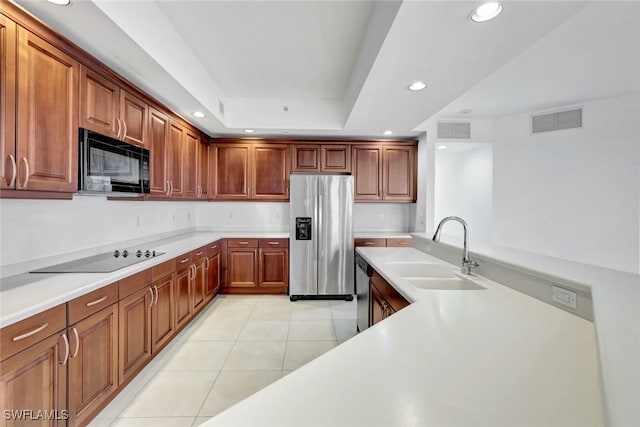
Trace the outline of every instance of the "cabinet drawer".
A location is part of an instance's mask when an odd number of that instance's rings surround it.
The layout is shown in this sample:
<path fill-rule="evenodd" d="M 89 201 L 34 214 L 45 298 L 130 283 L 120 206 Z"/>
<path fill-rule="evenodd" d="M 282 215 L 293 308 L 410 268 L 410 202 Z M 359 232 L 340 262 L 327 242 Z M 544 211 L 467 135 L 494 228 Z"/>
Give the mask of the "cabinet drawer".
<path fill-rule="evenodd" d="M 206 255 L 208 256 L 220 251 L 222 247 L 222 242 L 219 240 L 206 245 Z"/>
<path fill-rule="evenodd" d="M 179 271 L 185 268 L 190 265 L 193 259 L 192 252 L 188 252 L 176 258 L 176 270 Z"/>
<path fill-rule="evenodd" d="M 257 248 L 258 246 L 258 239 L 229 239 L 227 240 L 228 244 L 228 248 Z"/>
<path fill-rule="evenodd" d="M 87 317 L 92 314 L 97 312 L 113 304 L 118 302 L 118 282 L 112 284 L 99 289 L 68 302 L 69 326 Z"/>
<path fill-rule="evenodd" d="M 67 321 L 66 304 L 62 304 L 11 325 L 5 327 L 0 330 L 1 347 L 0 348 L 0 360 L 3 360 L 67 327 Z"/>
<path fill-rule="evenodd" d="M 149 285 L 152 281 L 152 270 L 148 269 L 143 271 L 127 277 L 119 281 L 119 299 L 121 299 L 144 287 Z"/>
<path fill-rule="evenodd" d="M 193 256 L 193 261 L 196 261 L 203 258 L 206 254 L 207 246 L 203 246 L 203 247 L 197 249 L 192 252 Z"/>
<path fill-rule="evenodd" d="M 262 248 L 288 248 L 289 246 L 289 239 L 283 238 L 277 238 L 273 239 L 259 239 L 259 247 Z"/>
<path fill-rule="evenodd" d="M 354 243 L 355 247 L 385 247 L 386 245 L 386 239 L 382 238 L 358 238 L 354 240 Z"/>
<path fill-rule="evenodd" d="M 172 259 L 161 264 L 155 266 L 151 268 L 152 274 L 152 283 L 176 271 L 176 259 Z"/>
<path fill-rule="evenodd" d="M 413 247 L 412 240 L 411 238 L 388 238 L 387 237 L 386 242 L 387 247 Z"/>

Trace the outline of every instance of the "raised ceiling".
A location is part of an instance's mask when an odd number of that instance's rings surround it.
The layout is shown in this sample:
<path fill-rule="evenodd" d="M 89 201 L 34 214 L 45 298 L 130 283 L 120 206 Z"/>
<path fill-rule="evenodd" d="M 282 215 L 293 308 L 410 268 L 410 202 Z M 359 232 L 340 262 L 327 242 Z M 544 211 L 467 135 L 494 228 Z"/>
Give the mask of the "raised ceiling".
<path fill-rule="evenodd" d="M 152 0 L 142 1 L 76 0 L 68 7 L 55 6 L 43 0 L 21 0 L 17 3 L 211 135 L 241 134 L 244 128 L 256 129 L 256 135 L 281 135 L 361 137 L 380 137 L 384 129 L 392 129 L 395 137 L 418 135 L 424 122 L 447 106 L 450 115 L 466 103 L 489 114 L 528 104 L 501 89 L 500 81 L 516 80 L 527 66 L 522 56 L 550 36 L 576 39 L 575 30 L 602 49 L 617 21 L 592 28 L 593 13 L 581 20 L 572 19 L 593 6 L 581 1 L 528 1 L 505 2 L 504 12 L 495 20 L 480 24 L 471 23 L 467 16 L 479 1 L 274 1 Z M 637 33 L 638 6 L 609 1 L 605 22 L 614 17 L 626 28 L 636 22 L 636 33 L 631 29 L 613 37 L 617 42 Z M 409 92 L 405 87 L 414 80 L 424 80 L 429 87 L 421 92 Z M 588 74 L 572 91 L 587 96 L 590 78 Z M 571 56 L 565 58 L 566 65 L 577 67 L 589 51 L 585 48 L 574 63 Z M 485 88 L 467 101 L 460 97 L 485 84 Z M 189 116 L 195 110 L 203 110 L 208 116 L 201 120 Z M 563 96 L 554 85 L 547 92 L 550 98 Z M 635 13 L 636 21 L 622 18 L 617 6 L 627 14 Z M 545 50 L 535 52 L 534 59 L 545 63 Z M 492 112 L 492 100 L 490 92 L 501 102 Z M 540 95 L 540 90 L 530 90 L 525 96 Z M 508 68 L 512 60 L 521 65 Z M 535 98 L 537 105 L 547 101 Z"/>

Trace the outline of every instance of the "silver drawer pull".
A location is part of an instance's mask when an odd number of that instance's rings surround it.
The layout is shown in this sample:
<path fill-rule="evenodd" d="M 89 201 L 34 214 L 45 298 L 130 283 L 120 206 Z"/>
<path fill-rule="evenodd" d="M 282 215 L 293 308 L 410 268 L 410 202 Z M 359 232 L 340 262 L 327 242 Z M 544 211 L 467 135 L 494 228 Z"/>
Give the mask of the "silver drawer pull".
<path fill-rule="evenodd" d="M 374 245 L 374 242 L 365 242 L 365 245 Z"/>
<path fill-rule="evenodd" d="M 18 336 L 12 338 L 12 341 L 15 342 L 20 341 L 27 338 L 32 336 L 42 331 L 46 328 L 48 327 L 48 323 L 45 322 L 45 323 L 34 329 L 33 330 Z"/>
<path fill-rule="evenodd" d="M 214 245 L 209 248 L 211 249 L 215 249 L 219 246 L 216 245 Z"/>
<path fill-rule="evenodd" d="M 279 245 L 280 243 L 276 241 L 272 241 L 267 243 L 269 244 L 267 245 Z"/>
<path fill-rule="evenodd" d="M 69 356 L 70 352 L 70 348 L 68 339 L 66 335 L 66 334 L 63 333 L 62 336 L 63 339 L 65 344 L 66 349 L 65 350 L 65 354 L 64 358 L 60 363 L 61 365 L 65 365 L 67 363 Z"/>
<path fill-rule="evenodd" d="M 238 244 L 243 245 L 247 245 L 250 243 L 246 241 L 240 241 L 242 242 L 237 242 Z"/>
<path fill-rule="evenodd" d="M 75 349 L 72 355 L 71 356 L 72 358 L 76 358 L 78 354 L 80 344 L 79 341 L 79 335 L 77 330 L 78 329 L 74 327 L 73 330 L 76 342 Z"/>
<path fill-rule="evenodd" d="M 189 261 L 189 258 L 186 258 L 182 260 L 181 259 L 180 263 L 184 263 Z"/>
<path fill-rule="evenodd" d="M 203 254 L 205 252 L 201 251 L 197 253 L 196 252 L 196 256 L 199 256 Z"/>
<path fill-rule="evenodd" d="M 98 304 L 102 302 L 107 299 L 107 295 L 105 295 L 100 298 L 91 302 L 85 304 L 87 308 Z"/>

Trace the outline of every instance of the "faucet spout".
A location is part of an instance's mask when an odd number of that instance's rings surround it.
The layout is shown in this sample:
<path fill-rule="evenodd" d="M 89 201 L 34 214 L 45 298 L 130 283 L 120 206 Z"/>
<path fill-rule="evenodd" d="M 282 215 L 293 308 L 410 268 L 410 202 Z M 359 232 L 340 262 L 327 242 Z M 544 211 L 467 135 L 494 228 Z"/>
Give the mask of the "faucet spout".
<path fill-rule="evenodd" d="M 468 226 L 466 222 L 461 218 L 456 216 L 449 216 L 442 219 L 439 223 L 433 236 L 432 240 L 435 242 L 439 242 L 440 238 L 440 234 L 443 226 L 446 222 L 451 221 L 457 221 L 462 225 L 463 229 L 463 256 L 461 268 L 461 272 L 466 275 L 470 274 L 472 268 L 478 267 L 479 265 L 476 261 L 471 259 L 469 255 L 468 246 Z"/>

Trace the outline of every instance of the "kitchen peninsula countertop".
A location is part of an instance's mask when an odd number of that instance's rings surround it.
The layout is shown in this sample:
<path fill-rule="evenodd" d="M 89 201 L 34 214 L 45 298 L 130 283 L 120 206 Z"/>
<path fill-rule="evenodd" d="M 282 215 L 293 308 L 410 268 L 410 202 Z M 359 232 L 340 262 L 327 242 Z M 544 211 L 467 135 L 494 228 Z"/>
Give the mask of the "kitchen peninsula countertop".
<path fill-rule="evenodd" d="M 5 327 L 38 313 L 61 304 L 126 277 L 164 262 L 185 253 L 222 238 L 289 238 L 289 233 L 272 232 L 268 233 L 250 232 L 199 232 L 196 231 L 150 241 L 143 246 L 166 254 L 108 273 L 26 273 L 4 278 L 0 282 L 0 327 Z"/>
<path fill-rule="evenodd" d="M 455 425 L 581 426 L 604 425 L 604 419 L 594 324 L 492 281 L 477 276 L 473 279 L 487 290 L 461 291 L 418 290 L 387 266 L 388 262 L 426 261 L 453 268 L 457 267 L 412 248 L 358 248 L 360 252 L 374 268 L 404 296 L 414 303 L 208 421 L 205 426 L 243 426 L 266 425 L 291 426 L 380 426 L 403 425 L 430 426 Z"/>

